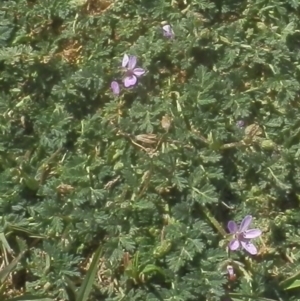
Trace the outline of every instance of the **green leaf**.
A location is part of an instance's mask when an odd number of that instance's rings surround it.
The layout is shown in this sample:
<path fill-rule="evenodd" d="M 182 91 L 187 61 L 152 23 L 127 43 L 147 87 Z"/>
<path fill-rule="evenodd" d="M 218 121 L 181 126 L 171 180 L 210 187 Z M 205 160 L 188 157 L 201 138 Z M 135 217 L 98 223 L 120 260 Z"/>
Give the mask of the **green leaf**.
<path fill-rule="evenodd" d="M 6 42 L 8 41 L 11 34 L 13 30 L 12 24 L 6 21 L 2 21 L 0 25 L 0 44 L 1 46 L 5 46 Z M 1 16 L 2 19 L 5 16 Z"/>
<path fill-rule="evenodd" d="M 244 298 L 250 299 L 248 300 L 263 301 L 276 301 L 275 299 L 271 299 L 262 297 L 252 296 L 244 294 L 236 293 L 229 293 L 229 296 L 234 300 L 238 301 L 243 300 L 247 300 Z M 243 299 L 239 299 L 240 296 Z M 235 298 L 235 297 L 239 297 L 238 298 Z"/>
<path fill-rule="evenodd" d="M 197 202 L 202 205 L 206 203 L 216 203 L 218 200 L 216 193 L 213 186 L 209 184 L 205 184 L 200 188 L 192 187 L 192 198 Z"/>
<path fill-rule="evenodd" d="M 18 231 L 23 232 L 29 235 L 30 237 L 35 238 L 39 238 L 43 239 L 47 237 L 46 236 L 37 234 L 32 231 L 31 231 L 24 227 L 16 225 L 10 224 L 8 224 L 8 230 L 11 231 Z"/>
<path fill-rule="evenodd" d="M 300 287 L 300 280 L 298 279 L 297 279 L 293 281 L 289 286 L 284 289 L 287 290 L 298 288 Z"/>
<path fill-rule="evenodd" d="M 160 274 L 164 276 L 165 276 L 165 274 L 163 270 L 157 266 L 152 264 L 149 264 L 144 267 L 145 268 L 141 271 L 141 275 L 142 274 L 159 273 Z"/>
<path fill-rule="evenodd" d="M 66 276 L 65 279 L 66 285 L 65 289 L 68 296 L 68 301 L 75 301 L 77 297 L 76 290 L 76 288 L 73 282 Z"/>
<path fill-rule="evenodd" d="M 99 259 L 100 259 L 102 252 L 102 248 L 103 247 L 99 246 L 93 257 L 93 259 L 90 266 L 85 278 L 80 288 L 79 292 L 77 296 L 76 301 L 87 301 L 88 298 L 93 286 L 95 277 L 97 271 Z"/>

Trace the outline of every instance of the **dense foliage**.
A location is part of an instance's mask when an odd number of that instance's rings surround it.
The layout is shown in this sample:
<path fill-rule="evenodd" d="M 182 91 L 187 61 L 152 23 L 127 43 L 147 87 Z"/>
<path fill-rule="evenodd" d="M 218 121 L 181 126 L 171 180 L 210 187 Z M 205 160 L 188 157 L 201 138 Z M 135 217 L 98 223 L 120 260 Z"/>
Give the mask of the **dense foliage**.
<path fill-rule="evenodd" d="M 20 295 L 30 299 L 38 296 L 55 300 L 84 301 L 89 296 L 89 300 L 124 301 L 144 300 L 155 301 L 229 300 L 282 301 L 299 301 L 300 273 L 300 215 L 299 211 L 300 175 L 300 107 L 299 102 L 300 80 L 300 0 L 7 0 L 0 3 L 0 170 L 1 253 L 0 296 L 2 301 Z M 230 219 L 240 223 L 246 215 L 253 215 L 252 227 L 263 232 L 254 242 L 259 252 L 254 256 L 241 249 L 230 251 L 227 224 Z M 137 56 L 137 66 L 147 71 L 134 86 L 127 88 L 122 85 L 122 62 L 124 54 Z M 111 90 L 112 80 L 120 84 L 120 95 Z M 92 279 L 85 293 L 82 285 L 88 277 Z M 162 29 L 168 24 L 174 33 L 166 34 Z"/>

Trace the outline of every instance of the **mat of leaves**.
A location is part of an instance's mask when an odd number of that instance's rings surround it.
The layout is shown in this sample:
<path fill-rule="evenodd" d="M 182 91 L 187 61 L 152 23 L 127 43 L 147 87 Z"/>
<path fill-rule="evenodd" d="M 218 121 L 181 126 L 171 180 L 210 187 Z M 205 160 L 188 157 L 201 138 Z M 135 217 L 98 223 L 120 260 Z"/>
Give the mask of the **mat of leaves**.
<path fill-rule="evenodd" d="M 298 300 L 300 283 L 299 250 L 299 138 L 300 44 L 299 23 L 300 3 L 295 0 L 212 1 L 204 0 L 7 0 L 0 3 L 0 249 L 0 300 L 61 300 L 76 301 L 99 300 L 182 300 L 250 300 L 269 301 Z"/>

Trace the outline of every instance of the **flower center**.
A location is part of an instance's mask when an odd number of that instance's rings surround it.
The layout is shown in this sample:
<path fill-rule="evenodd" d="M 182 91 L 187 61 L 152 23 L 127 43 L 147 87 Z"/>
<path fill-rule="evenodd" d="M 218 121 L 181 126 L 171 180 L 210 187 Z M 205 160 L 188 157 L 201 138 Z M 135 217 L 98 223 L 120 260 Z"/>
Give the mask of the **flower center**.
<path fill-rule="evenodd" d="M 130 77 L 134 75 L 134 74 L 133 70 L 127 69 L 126 73 L 125 71 L 125 76 Z"/>
<path fill-rule="evenodd" d="M 244 238 L 244 233 L 242 232 L 238 232 L 235 234 L 235 238 L 239 240 L 243 240 Z"/>

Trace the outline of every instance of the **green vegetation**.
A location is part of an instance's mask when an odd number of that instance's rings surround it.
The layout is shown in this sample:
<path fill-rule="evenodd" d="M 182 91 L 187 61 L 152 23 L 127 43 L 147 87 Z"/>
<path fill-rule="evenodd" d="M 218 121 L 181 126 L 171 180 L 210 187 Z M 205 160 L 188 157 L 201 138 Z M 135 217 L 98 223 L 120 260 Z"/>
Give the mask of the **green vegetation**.
<path fill-rule="evenodd" d="M 0 4 L 0 292 L 0 301 L 103 301 L 298 301 L 300 294 L 300 199 L 300 0 L 2 0 Z M 247 225 L 239 229 L 234 223 L 230 223 L 231 232 L 237 234 L 234 241 L 226 226 L 230 220 L 239 224 L 248 215 L 252 215 L 244 220 Z"/>

